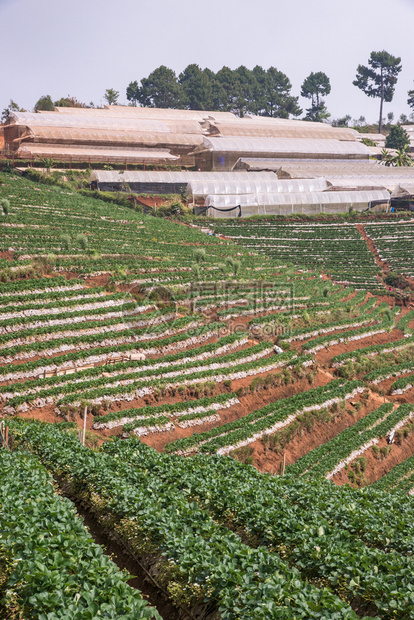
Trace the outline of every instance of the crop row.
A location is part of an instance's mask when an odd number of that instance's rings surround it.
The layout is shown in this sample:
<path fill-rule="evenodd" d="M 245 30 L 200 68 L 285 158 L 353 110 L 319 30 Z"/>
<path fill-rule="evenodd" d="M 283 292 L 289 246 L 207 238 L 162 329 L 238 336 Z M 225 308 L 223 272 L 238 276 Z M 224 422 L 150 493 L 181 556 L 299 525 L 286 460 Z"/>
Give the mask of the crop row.
<path fill-rule="evenodd" d="M 219 427 L 214 428 L 209 431 L 174 441 L 167 445 L 166 451 L 181 454 L 185 454 L 199 451 L 212 454 L 226 454 L 242 446 L 247 445 L 267 434 L 272 434 L 281 428 L 288 425 L 301 413 L 327 407 L 336 402 L 350 397 L 362 389 L 360 382 L 349 382 L 344 384 L 339 380 L 331 382 L 325 386 L 304 392 L 288 398 L 276 401 L 248 414 L 242 418 Z"/>
<path fill-rule="evenodd" d="M 167 415 L 175 417 L 180 417 L 201 412 L 209 411 L 213 409 L 218 410 L 234 404 L 238 401 L 234 393 L 226 393 L 211 397 L 206 397 L 192 401 L 184 401 L 176 403 L 154 406 L 148 406 L 139 408 L 135 408 L 112 412 L 98 418 L 93 425 L 93 429 L 113 428 L 119 426 L 124 426 L 124 431 L 128 432 L 134 428 L 133 424 L 137 419 L 141 420 L 150 417 L 154 418 L 158 416 L 163 416 Z"/>
<path fill-rule="evenodd" d="M 190 459 L 161 455 L 151 448 L 132 441 L 122 442 L 116 441 L 105 446 L 104 450 L 116 458 L 127 461 L 131 468 L 131 481 L 135 478 L 136 470 L 149 472 L 186 496 L 189 503 L 195 502 L 215 519 L 241 533 L 255 545 L 264 545 L 272 551 L 281 553 L 291 565 L 300 569 L 303 576 L 318 580 L 353 605 L 363 617 L 364 612 L 388 619 L 396 617 L 412 618 L 414 614 L 414 601 L 412 595 L 412 574 L 413 558 L 371 547 L 361 539 L 358 530 L 352 532 L 342 527 L 341 520 L 330 518 L 338 502 L 351 518 L 358 515 L 359 502 L 368 502 L 358 491 L 334 487 L 330 484 L 317 482 L 311 484 L 278 477 L 261 475 L 251 467 L 247 467 L 230 459 L 196 456 Z M 377 492 L 376 499 L 386 504 L 387 498 Z M 370 505 L 372 518 L 376 511 Z M 381 516 L 386 519 L 386 507 Z"/>
<path fill-rule="evenodd" d="M 115 350 L 113 346 L 82 350 L 64 354 L 53 358 L 45 366 L 45 359 L 40 359 L 14 366 L 0 366 L 0 380 L 4 381 L 39 376 L 47 372 L 63 368 L 75 368 L 103 361 L 110 361 L 113 356 L 121 355 L 126 352 L 147 351 L 151 349 L 172 346 L 176 343 L 179 349 L 179 342 L 190 344 L 197 342 L 196 337 L 203 339 L 211 337 L 216 331 L 215 326 L 207 325 L 202 326 L 191 317 L 174 320 L 173 328 L 166 327 L 162 331 L 154 328 L 134 346 L 130 343 L 117 345 Z"/>
<path fill-rule="evenodd" d="M 271 553 L 264 547 L 252 548 L 242 543 L 238 536 L 216 522 L 194 502 L 188 502 L 183 493 L 148 471 L 133 469 L 123 459 L 85 449 L 75 440 L 54 428 L 50 429 L 31 424 L 16 429 L 19 439 L 38 453 L 47 468 L 64 473 L 72 483 L 73 492 L 87 504 L 98 521 L 110 518 L 111 526 L 136 555 L 151 555 L 158 560 L 158 579 L 168 578 L 168 585 L 172 598 L 190 606 L 200 601 L 216 608 L 224 620 L 257 620 L 273 618 L 293 619 L 330 618 L 357 619 L 356 615 L 348 606 L 326 589 L 319 589 L 302 580 L 299 572 L 287 564 L 275 553 Z"/>
<path fill-rule="evenodd" d="M 331 440 L 309 452 L 287 468 L 287 472 L 293 476 L 304 475 L 313 477 L 324 476 L 331 477 L 341 469 L 346 460 L 353 452 L 358 450 L 372 440 L 387 436 L 401 420 L 405 420 L 410 413 L 411 409 L 409 405 L 403 405 L 393 412 L 393 403 L 385 403 L 350 427 L 344 430 Z"/>
<path fill-rule="evenodd" d="M 14 607 L 16 599 L 25 618 L 36 620 L 69 617 L 74 620 L 103 617 L 118 620 L 122 618 L 160 618 L 159 614 L 148 606 L 139 592 L 126 584 L 127 575 L 122 573 L 90 536 L 70 501 L 55 494 L 51 477 L 32 455 L 17 452 L 12 454 L 2 448 L 0 462 L 0 525 L 2 546 L 12 557 L 12 569 L 6 584 L 7 590 L 3 604 Z"/>
<path fill-rule="evenodd" d="M 182 376 L 193 375 L 198 372 L 207 372 L 238 367 L 249 362 L 259 360 L 271 353 L 273 349 L 266 341 L 242 350 L 231 353 L 216 358 L 220 361 L 211 362 L 212 352 L 198 360 L 191 357 L 177 360 L 177 364 L 173 365 L 169 362 L 163 363 L 158 360 L 150 360 L 154 363 L 147 366 L 142 362 L 142 368 L 138 368 L 126 373 L 117 373 L 113 376 L 101 376 L 95 379 L 89 379 L 80 382 L 72 381 L 29 394 L 25 394 L 12 398 L 8 404 L 13 407 L 21 404 L 35 401 L 34 406 L 42 406 L 41 400 L 44 404 L 52 402 L 56 399 L 62 399 L 65 403 L 80 399 L 78 391 L 81 391 L 81 399 L 87 399 L 94 398 L 97 393 L 103 393 L 106 389 L 109 395 L 113 389 L 120 390 L 127 389 L 132 386 L 132 393 L 141 385 L 150 385 L 154 380 L 165 383 L 169 379 Z"/>

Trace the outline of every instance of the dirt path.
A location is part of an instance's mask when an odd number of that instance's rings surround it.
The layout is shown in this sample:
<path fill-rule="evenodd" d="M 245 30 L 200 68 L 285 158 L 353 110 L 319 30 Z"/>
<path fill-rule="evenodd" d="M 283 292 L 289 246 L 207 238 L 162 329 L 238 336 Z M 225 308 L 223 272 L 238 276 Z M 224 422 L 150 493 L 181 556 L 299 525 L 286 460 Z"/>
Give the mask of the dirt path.
<path fill-rule="evenodd" d="M 380 268 L 384 277 L 389 271 L 389 264 L 381 259 L 380 259 L 378 251 L 373 241 L 368 236 L 363 225 L 359 224 L 355 224 L 357 229 L 366 242 L 370 250 L 374 257 L 375 262 Z"/>

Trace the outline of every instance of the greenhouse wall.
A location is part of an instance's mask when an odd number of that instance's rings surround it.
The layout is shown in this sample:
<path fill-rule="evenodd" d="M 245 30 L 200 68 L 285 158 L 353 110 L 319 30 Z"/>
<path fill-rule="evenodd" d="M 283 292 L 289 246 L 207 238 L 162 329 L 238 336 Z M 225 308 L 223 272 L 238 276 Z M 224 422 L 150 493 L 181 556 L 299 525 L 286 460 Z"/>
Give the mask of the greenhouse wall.
<path fill-rule="evenodd" d="M 231 212 L 221 211 L 219 209 L 227 209 L 240 205 L 243 217 L 255 215 L 277 215 L 298 214 L 333 213 L 346 212 L 351 208 L 360 211 L 368 208 L 370 202 L 376 200 L 383 200 L 385 205 L 389 200 L 389 192 L 385 190 L 370 191 L 312 192 L 277 194 L 235 195 L 218 195 L 208 196 L 205 203 L 208 208 L 207 214 L 212 217 L 234 217 Z"/>
<path fill-rule="evenodd" d="M 186 191 L 189 182 L 200 179 L 208 182 L 223 183 L 228 180 L 243 179 L 271 180 L 275 178 L 275 174 L 270 172 L 264 173 L 252 173 L 248 172 L 226 173 L 225 174 L 212 172 L 203 173 L 188 171 L 134 171 L 119 173 L 115 171 L 93 171 L 90 178 L 91 187 L 103 191 L 118 191 L 127 186 L 133 193 L 150 194 L 157 194 L 180 193 Z"/>

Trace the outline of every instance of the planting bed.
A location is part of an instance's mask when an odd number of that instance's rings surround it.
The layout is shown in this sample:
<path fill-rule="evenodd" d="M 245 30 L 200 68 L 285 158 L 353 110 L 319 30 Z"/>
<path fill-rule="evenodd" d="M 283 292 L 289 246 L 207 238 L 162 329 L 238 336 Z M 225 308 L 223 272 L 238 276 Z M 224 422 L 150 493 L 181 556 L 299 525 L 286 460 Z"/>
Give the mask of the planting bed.
<path fill-rule="evenodd" d="M 380 256 L 378 260 L 356 223 L 219 222 L 215 227 L 226 239 L 205 234 L 196 227 L 149 216 L 56 187 L 33 184 L 20 176 L 1 174 L 0 195 L 11 202 L 7 215 L 0 215 L 0 416 L 9 429 L 9 447 L 0 447 L 0 573 L 0 616 L 9 617 L 17 610 L 26 618 L 61 618 L 65 608 L 73 618 L 196 618 L 200 620 L 302 619 L 414 618 L 412 543 L 414 476 L 414 310 L 385 295 L 381 261 L 409 277 L 409 247 L 412 223 L 368 222 L 363 229 Z M 150 605 L 89 536 L 68 499 L 62 499 L 55 490 L 73 500 L 102 541 L 111 540 L 141 573 L 139 585 L 146 593 L 145 574 L 152 591 Z M 86 421 L 86 446 L 78 440 Z"/>

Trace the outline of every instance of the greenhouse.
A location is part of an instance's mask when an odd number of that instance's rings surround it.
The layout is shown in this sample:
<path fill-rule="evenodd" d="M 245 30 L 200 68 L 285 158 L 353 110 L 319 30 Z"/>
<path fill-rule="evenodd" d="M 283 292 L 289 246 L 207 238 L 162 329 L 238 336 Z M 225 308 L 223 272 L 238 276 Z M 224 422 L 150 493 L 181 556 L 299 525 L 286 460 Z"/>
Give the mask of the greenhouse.
<path fill-rule="evenodd" d="M 201 170 L 232 170 L 239 159 L 253 157 L 275 159 L 273 158 L 342 159 L 368 159 L 371 153 L 370 148 L 356 141 L 344 141 L 329 139 L 267 138 L 241 137 L 232 136 L 228 137 L 203 137 L 203 143 L 194 150 L 196 167 Z"/>
<path fill-rule="evenodd" d="M 273 171 L 282 179 L 289 178 L 296 179 L 324 177 L 333 185 L 340 185 L 353 187 L 364 186 L 383 186 L 391 191 L 399 184 L 412 187 L 414 183 L 414 169 L 410 167 L 387 167 L 375 160 L 319 159 L 294 159 L 284 158 L 280 159 L 260 158 L 239 158 L 233 170 L 264 171 Z"/>
<path fill-rule="evenodd" d="M 171 154 L 168 150 L 162 149 L 143 149 L 120 147 L 107 147 L 87 146 L 46 144 L 24 143 L 19 147 L 18 156 L 24 159 L 29 159 L 37 157 L 44 158 L 52 158 L 59 161 L 82 162 L 86 161 L 105 164 L 110 163 L 132 163 L 155 164 L 163 163 L 173 165 L 177 163 L 179 158 Z"/>
<path fill-rule="evenodd" d="M 22 125 L 29 127 L 57 127 L 91 129 L 99 130 L 126 131 L 134 130 L 140 133 L 144 133 L 148 132 L 157 134 L 165 132 L 169 133 L 188 134 L 203 134 L 204 132 L 199 122 L 192 120 L 183 121 L 159 120 L 142 119 L 133 117 L 117 117 L 92 115 L 58 114 L 54 113 L 46 114 L 14 112 L 10 116 L 12 123 Z"/>
<path fill-rule="evenodd" d="M 242 180 L 273 180 L 277 178 L 273 172 L 253 173 L 245 171 L 221 173 L 215 172 L 173 171 L 127 171 L 123 172 L 111 171 L 92 171 L 90 178 L 90 183 L 92 188 L 104 191 L 118 191 L 127 185 L 129 190 L 135 193 L 160 194 L 181 193 L 186 191 L 188 183 L 197 181 L 217 183 L 227 183 L 233 181 L 238 182 Z"/>
<path fill-rule="evenodd" d="M 193 134 L 183 134 L 163 132 L 157 134 L 148 132 L 128 131 L 120 131 L 104 129 L 78 128 L 54 127 L 40 127 L 29 128 L 21 142 L 44 142 L 51 143 L 55 142 L 63 144 L 89 144 L 106 145 L 110 146 L 114 144 L 147 146 L 151 146 L 155 145 L 172 147 L 172 148 L 180 146 L 187 147 L 188 150 L 201 143 L 202 139 L 201 135 Z"/>
<path fill-rule="evenodd" d="M 206 215 L 213 217 L 235 217 L 235 211 L 226 210 L 240 205 L 240 215 L 244 217 L 256 215 L 277 215 L 300 214 L 329 213 L 345 212 L 352 208 L 359 211 L 367 209 L 371 201 L 383 200 L 385 204 L 389 202 L 390 195 L 387 190 L 377 190 L 373 191 L 345 191 L 311 192 L 238 195 L 218 195 L 208 196 L 205 203 L 207 208 Z"/>
<path fill-rule="evenodd" d="M 355 141 L 357 132 L 354 130 L 346 128 L 334 128 L 327 124 L 311 123 L 300 122 L 296 125 L 292 125 L 288 120 L 287 125 L 276 122 L 276 119 L 265 119 L 269 122 L 259 122 L 255 119 L 247 119 L 243 118 L 230 121 L 208 121 L 203 124 L 210 135 L 235 136 L 262 137 L 288 138 L 311 139 L 333 139 L 340 140 Z"/>
<path fill-rule="evenodd" d="M 199 180 L 190 180 L 187 187 L 187 194 L 195 200 L 203 199 L 210 195 L 231 195 L 277 193 L 324 191 L 328 186 L 327 181 L 323 178 L 298 180 L 300 179 L 287 179 L 279 180 L 273 173 L 273 178 L 259 177 L 253 173 L 249 173 L 249 178 L 241 178 L 237 172 L 237 178 L 230 178 L 222 181 L 210 180 L 205 177 Z M 233 173 L 224 173 L 227 177 Z M 197 173 L 202 176 L 205 173 Z"/>

